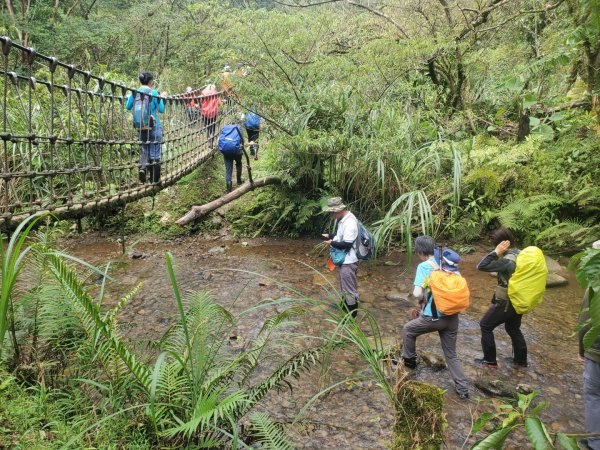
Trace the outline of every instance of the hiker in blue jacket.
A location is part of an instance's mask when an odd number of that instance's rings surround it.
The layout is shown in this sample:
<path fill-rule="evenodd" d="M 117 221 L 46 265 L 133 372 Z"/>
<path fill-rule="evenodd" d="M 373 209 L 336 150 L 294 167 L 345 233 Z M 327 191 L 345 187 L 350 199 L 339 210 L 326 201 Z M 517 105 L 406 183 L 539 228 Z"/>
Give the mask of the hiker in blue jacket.
<path fill-rule="evenodd" d="M 231 192 L 232 188 L 232 179 L 233 167 L 234 161 L 236 166 L 236 176 L 238 186 L 242 184 L 244 181 L 242 177 L 242 161 L 244 144 L 244 140 L 241 128 L 239 124 L 229 124 L 222 127 L 218 142 L 218 147 L 223 156 L 225 165 L 225 175 L 227 192 Z"/>
<path fill-rule="evenodd" d="M 151 118 L 145 129 L 138 129 L 138 136 L 141 143 L 141 152 L 139 166 L 139 179 L 143 184 L 146 180 L 146 172 L 149 171 L 151 183 L 157 183 L 160 179 L 160 170 L 162 132 L 162 128 L 158 113 L 164 113 L 165 109 L 165 103 L 162 97 L 167 96 L 165 92 L 160 93 L 152 88 L 153 76 L 150 72 L 141 72 L 139 75 L 140 86 L 135 94 L 132 93 L 128 98 L 125 106 L 127 110 L 131 110 L 136 102 L 143 104 L 146 100 Z M 137 93 L 149 94 L 147 98 Z M 134 125 L 136 121 L 136 113 L 134 110 Z"/>
<path fill-rule="evenodd" d="M 258 142 L 260 133 L 261 121 L 261 117 L 251 110 L 245 117 L 244 125 L 246 129 L 247 134 L 250 148 L 250 155 L 253 155 L 255 160 L 258 160 L 258 156 L 259 144 Z"/>

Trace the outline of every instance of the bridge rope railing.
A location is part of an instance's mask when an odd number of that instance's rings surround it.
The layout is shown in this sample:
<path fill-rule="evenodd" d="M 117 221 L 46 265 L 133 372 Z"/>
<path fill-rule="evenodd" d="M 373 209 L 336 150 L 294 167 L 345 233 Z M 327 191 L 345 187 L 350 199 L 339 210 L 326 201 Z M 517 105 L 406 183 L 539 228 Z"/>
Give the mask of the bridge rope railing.
<path fill-rule="evenodd" d="M 218 134 L 222 118 L 236 113 L 238 105 L 221 92 L 214 94 L 221 99 L 222 105 L 214 127 L 202 117 L 199 110 L 190 111 L 190 101 L 198 106 L 211 98 L 202 95 L 202 87 L 182 94 L 164 96 L 165 112 L 159 115 L 163 130 L 161 157 L 161 179 L 157 182 L 141 182 L 138 176 L 142 142 L 133 126 L 132 113 L 124 108 L 128 97 L 135 94 L 137 89 L 114 82 L 12 42 L 8 37 L 0 37 L 2 60 L 0 68 L 0 91 L 2 95 L 2 108 L 0 140 L 0 226 L 13 225 L 38 212 L 49 211 L 60 217 L 81 217 L 103 208 L 112 208 L 157 192 L 174 183 L 204 162 L 214 153 L 210 131 Z"/>

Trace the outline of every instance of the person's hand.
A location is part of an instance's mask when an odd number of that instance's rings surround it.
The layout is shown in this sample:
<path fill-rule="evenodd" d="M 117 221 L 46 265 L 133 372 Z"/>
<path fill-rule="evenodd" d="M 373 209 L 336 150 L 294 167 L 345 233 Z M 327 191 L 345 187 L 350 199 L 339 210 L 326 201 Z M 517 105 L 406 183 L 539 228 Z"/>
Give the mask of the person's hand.
<path fill-rule="evenodd" d="M 324 241 L 327 245 L 330 245 L 332 241 L 333 240 L 329 239 Z"/>
<path fill-rule="evenodd" d="M 510 241 L 506 240 L 501 242 L 496 246 L 495 251 L 495 253 L 499 256 L 503 255 L 510 247 Z"/>
<path fill-rule="evenodd" d="M 159 93 L 160 98 L 161 97 L 166 98 L 168 96 L 167 92 L 163 92 L 165 91 Z"/>

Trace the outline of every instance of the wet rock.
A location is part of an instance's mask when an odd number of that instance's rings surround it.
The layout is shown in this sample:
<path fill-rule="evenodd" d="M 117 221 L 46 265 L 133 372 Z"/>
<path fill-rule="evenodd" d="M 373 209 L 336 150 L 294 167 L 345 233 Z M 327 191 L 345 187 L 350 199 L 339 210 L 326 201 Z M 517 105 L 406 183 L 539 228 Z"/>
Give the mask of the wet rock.
<path fill-rule="evenodd" d="M 390 292 L 386 294 L 386 298 L 391 301 L 407 301 L 408 299 L 408 294 L 403 294 L 396 292 Z"/>
<path fill-rule="evenodd" d="M 476 387 L 483 391 L 485 393 L 492 396 L 513 397 L 516 393 L 516 388 L 512 386 L 501 380 L 492 378 L 482 378 L 480 379 L 476 379 L 474 383 Z"/>
<path fill-rule="evenodd" d="M 549 274 L 550 273 L 560 273 L 565 271 L 566 269 L 562 266 L 555 260 L 546 255 L 545 254 L 545 259 Z"/>
<path fill-rule="evenodd" d="M 551 273 L 549 272 L 547 276 L 546 285 L 546 287 L 554 287 L 563 286 L 568 284 L 568 280 L 561 276 L 555 273 Z"/>
<path fill-rule="evenodd" d="M 223 245 L 222 246 L 212 247 L 212 248 L 208 250 L 208 253 L 212 255 L 219 254 L 221 254 L 225 252 L 227 247 Z"/>
<path fill-rule="evenodd" d="M 519 393 L 525 394 L 529 394 L 535 390 L 529 385 L 524 383 L 521 383 L 517 385 L 516 388 Z"/>
<path fill-rule="evenodd" d="M 142 252 L 137 251 L 133 251 L 130 255 L 130 258 L 133 259 L 140 259 L 144 258 L 144 256 Z"/>
<path fill-rule="evenodd" d="M 394 261 L 387 260 L 389 261 L 385 261 L 384 264 L 386 266 L 396 266 L 400 265 L 400 262 Z"/>
<path fill-rule="evenodd" d="M 421 358 L 425 364 L 435 370 L 441 370 L 446 368 L 446 364 L 444 358 L 434 353 L 426 352 L 421 352 L 420 355 Z"/>
<path fill-rule="evenodd" d="M 170 214 L 167 212 L 165 212 L 161 217 L 159 220 L 159 223 L 163 226 L 165 226 L 170 223 L 172 218 Z"/>

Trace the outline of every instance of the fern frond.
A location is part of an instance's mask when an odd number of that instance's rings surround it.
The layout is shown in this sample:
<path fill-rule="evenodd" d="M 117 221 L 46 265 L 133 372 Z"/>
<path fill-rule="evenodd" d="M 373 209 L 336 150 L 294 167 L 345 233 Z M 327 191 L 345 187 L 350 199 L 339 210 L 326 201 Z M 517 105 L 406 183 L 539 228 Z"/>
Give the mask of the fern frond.
<path fill-rule="evenodd" d="M 258 438 L 256 442 L 260 445 L 260 448 L 267 450 L 294 450 L 294 446 L 289 439 L 284 430 L 280 425 L 272 421 L 268 413 L 258 412 L 251 415 L 249 419 L 252 425 L 252 435 Z"/>
<path fill-rule="evenodd" d="M 133 289 L 120 299 L 116 306 L 110 311 L 105 314 L 104 320 L 115 328 L 117 323 L 117 318 L 119 313 L 123 307 L 129 303 L 136 294 L 138 294 L 143 284 L 139 283 Z"/>
<path fill-rule="evenodd" d="M 311 366 L 316 364 L 320 356 L 329 349 L 325 346 L 307 349 L 301 352 L 291 358 L 284 363 L 267 378 L 258 384 L 248 390 L 248 401 L 243 407 L 236 411 L 233 419 L 238 420 L 267 395 L 272 390 L 280 387 L 287 377 L 291 377 L 298 378 L 301 372 L 305 370 L 309 370 Z"/>
<path fill-rule="evenodd" d="M 105 340 L 108 346 L 100 346 L 99 351 L 108 352 L 109 349 L 115 352 L 119 359 L 138 382 L 140 387 L 149 394 L 151 373 L 147 367 L 136 359 L 135 355 L 131 353 L 109 325 L 100 316 L 99 307 L 93 301 L 91 297 L 84 288 L 73 269 L 68 266 L 62 259 L 55 255 L 48 255 L 49 267 L 61 286 L 66 297 L 77 316 L 83 323 L 87 333 L 90 337 L 95 335 L 97 329 Z M 106 354 L 106 358 L 112 358 L 112 354 Z"/>

